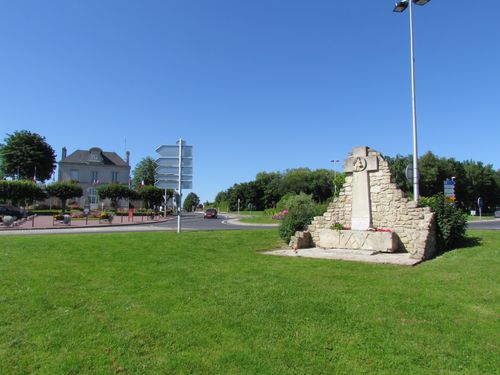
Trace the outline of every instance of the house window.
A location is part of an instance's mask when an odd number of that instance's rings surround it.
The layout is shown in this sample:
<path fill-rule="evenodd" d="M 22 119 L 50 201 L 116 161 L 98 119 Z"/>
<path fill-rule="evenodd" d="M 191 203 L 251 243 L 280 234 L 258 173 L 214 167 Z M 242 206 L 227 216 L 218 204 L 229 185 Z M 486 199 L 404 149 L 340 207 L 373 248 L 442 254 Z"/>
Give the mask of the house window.
<path fill-rule="evenodd" d="M 95 188 L 89 188 L 88 191 L 89 203 L 92 204 L 98 204 L 99 202 L 99 198 L 97 193 L 97 189 Z"/>
<path fill-rule="evenodd" d="M 74 169 L 73 169 L 71 170 L 70 171 L 70 180 L 73 181 L 79 181 L 79 171 Z"/>
<path fill-rule="evenodd" d="M 112 183 L 118 183 L 118 172 L 114 171 L 112 173 Z"/>
<path fill-rule="evenodd" d="M 92 185 L 96 185 L 99 184 L 98 173 L 97 171 L 92 171 L 91 174 L 91 183 Z"/>

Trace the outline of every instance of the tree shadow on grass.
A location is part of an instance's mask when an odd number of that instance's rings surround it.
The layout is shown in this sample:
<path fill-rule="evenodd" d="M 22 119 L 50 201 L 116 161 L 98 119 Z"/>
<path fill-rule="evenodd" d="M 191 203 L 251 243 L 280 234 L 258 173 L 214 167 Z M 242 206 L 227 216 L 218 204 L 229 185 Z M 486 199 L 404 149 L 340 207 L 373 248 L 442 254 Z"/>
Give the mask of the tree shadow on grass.
<path fill-rule="evenodd" d="M 442 249 L 437 251 L 436 252 L 433 257 L 434 258 L 438 257 L 446 253 L 452 252 L 458 250 L 476 247 L 481 245 L 483 240 L 479 237 L 475 237 L 471 236 L 469 237 L 465 237 L 462 239 L 455 245 L 443 250 Z"/>
<path fill-rule="evenodd" d="M 472 237 L 464 237 L 452 250 L 474 247 L 480 246 L 482 243 L 482 239 L 479 237 L 470 236 Z"/>

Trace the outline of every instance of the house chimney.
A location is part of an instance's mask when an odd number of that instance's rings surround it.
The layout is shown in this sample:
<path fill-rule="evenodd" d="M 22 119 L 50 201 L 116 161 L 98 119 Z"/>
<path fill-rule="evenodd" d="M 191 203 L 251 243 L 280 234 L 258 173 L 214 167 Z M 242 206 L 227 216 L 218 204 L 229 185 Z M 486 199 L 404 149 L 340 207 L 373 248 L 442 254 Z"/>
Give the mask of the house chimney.
<path fill-rule="evenodd" d="M 130 152 L 128 151 L 126 151 L 126 164 L 129 165 L 131 164 L 129 164 L 130 156 Z"/>
<path fill-rule="evenodd" d="M 62 158 L 60 159 L 63 159 L 67 157 L 67 151 L 66 147 L 63 147 L 62 150 Z"/>

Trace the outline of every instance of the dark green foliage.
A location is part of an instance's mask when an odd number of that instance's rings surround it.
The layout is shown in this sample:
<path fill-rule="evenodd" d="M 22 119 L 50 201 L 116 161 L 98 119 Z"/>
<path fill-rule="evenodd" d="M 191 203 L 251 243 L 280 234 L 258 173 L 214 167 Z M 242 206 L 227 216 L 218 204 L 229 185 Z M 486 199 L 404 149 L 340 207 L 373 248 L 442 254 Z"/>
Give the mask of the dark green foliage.
<path fill-rule="evenodd" d="M 419 202 L 420 207 L 427 206 L 435 213 L 437 228 L 437 241 L 438 249 L 444 251 L 453 248 L 461 243 L 464 239 L 467 226 L 467 222 L 466 215 L 458 208 L 454 204 L 447 202 L 442 193 L 428 198 L 422 197 Z"/>
<path fill-rule="evenodd" d="M 324 169 L 320 169 L 313 171 L 307 168 L 289 169 L 283 173 L 277 172 L 261 172 L 257 174 L 255 181 L 246 182 L 233 185 L 232 187 L 225 191 L 218 193 L 215 199 L 215 205 L 221 207 L 228 203 L 230 210 L 234 211 L 238 209 L 238 198 L 240 202 L 240 210 L 244 209 L 248 209 L 249 205 L 260 211 L 269 208 L 275 208 L 278 202 L 287 194 L 296 194 L 303 193 L 311 195 L 315 202 L 325 202 L 332 198 L 334 193 L 336 184 L 338 192 L 344 181 L 343 174 Z"/>
<path fill-rule="evenodd" d="M 289 242 L 291 237 L 298 231 L 304 230 L 311 222 L 314 216 L 318 216 L 324 212 L 324 205 L 316 205 L 311 196 L 303 193 L 295 195 L 290 195 L 285 198 L 283 203 L 281 200 L 279 205 L 288 210 L 288 214 L 286 214 L 281 222 L 279 230 L 280 237 L 285 241 Z"/>
<path fill-rule="evenodd" d="M 144 186 L 153 186 L 155 183 L 155 177 L 157 165 L 156 161 L 150 157 L 146 157 L 139 162 L 134 169 L 132 182 L 134 190 L 140 190 L 142 181 L 144 181 Z"/>
<path fill-rule="evenodd" d="M 13 204 L 22 203 L 30 203 L 35 200 L 40 200 L 45 198 L 46 196 L 45 192 L 38 186 L 31 181 L 12 181 L 0 180 L 0 201 L 3 202 L 11 201 Z"/>
<path fill-rule="evenodd" d="M 78 184 L 73 182 L 67 182 L 57 182 L 47 185 L 46 190 L 49 196 L 59 198 L 61 201 L 61 207 L 63 212 L 65 211 L 67 199 L 82 197 L 83 193 L 82 187 Z"/>
<path fill-rule="evenodd" d="M 130 198 L 134 193 L 129 187 L 124 185 L 118 184 L 110 184 L 101 186 L 96 190 L 100 199 L 104 199 L 109 198 L 111 201 L 111 206 L 116 209 L 117 207 L 118 200 L 123 199 Z"/>
<path fill-rule="evenodd" d="M 55 153 L 51 146 L 45 140 L 45 138 L 36 133 L 32 133 L 25 130 L 10 133 L 5 139 L 5 143 L 0 149 L 0 154 L 2 174 L 12 177 L 18 175 L 17 179 L 30 180 L 35 176 L 37 180 L 42 181 L 48 180 L 51 176 L 56 166 L 55 157 Z"/>
<path fill-rule="evenodd" d="M 412 156 L 403 156 L 398 154 L 394 157 L 384 156 L 384 159 L 389 163 L 390 171 L 391 169 L 392 180 L 398 187 L 400 189 L 408 193 L 412 191 L 412 183 L 409 182 L 406 177 L 406 169 L 409 164 L 412 163 Z"/>
<path fill-rule="evenodd" d="M 140 196 L 144 201 L 146 205 L 146 208 L 151 208 L 161 205 L 164 201 L 164 190 L 157 188 L 153 186 L 149 186 L 145 185 L 143 189 L 141 189 Z M 167 190 L 167 196 L 172 196 L 172 190 Z"/>
<path fill-rule="evenodd" d="M 200 204 L 200 199 L 194 192 L 190 192 L 186 197 L 183 203 L 183 209 L 186 211 L 190 212 Z"/>
<path fill-rule="evenodd" d="M 443 192 L 443 182 L 447 179 L 454 177 L 456 182 L 455 191 L 457 201 L 462 209 L 477 209 L 477 198 L 482 197 L 484 201 L 484 211 L 493 211 L 497 205 L 500 205 L 500 171 L 495 171 L 492 165 L 484 165 L 480 162 L 470 161 L 459 162 L 452 158 L 439 158 L 431 152 L 428 152 L 419 158 L 420 190 L 421 196 L 432 196 Z M 407 165 L 412 162 L 412 155 L 404 156 L 398 155 L 394 158 L 383 156 L 388 162 L 390 167 L 393 180 L 400 188 L 411 196 L 413 192 L 413 185 L 406 180 L 405 172 Z"/>

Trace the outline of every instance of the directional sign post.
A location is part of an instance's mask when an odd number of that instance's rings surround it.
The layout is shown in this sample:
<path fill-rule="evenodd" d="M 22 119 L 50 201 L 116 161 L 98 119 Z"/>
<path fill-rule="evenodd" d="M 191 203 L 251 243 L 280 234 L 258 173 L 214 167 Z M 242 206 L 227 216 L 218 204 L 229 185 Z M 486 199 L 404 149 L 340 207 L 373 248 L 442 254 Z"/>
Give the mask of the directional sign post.
<path fill-rule="evenodd" d="M 156 179 L 155 186 L 162 189 L 177 189 L 178 198 L 177 207 L 178 221 L 177 232 L 181 233 L 182 189 L 192 189 L 192 178 L 193 172 L 192 163 L 193 159 L 192 150 L 192 146 L 187 146 L 184 140 L 179 139 L 176 145 L 162 145 L 155 150 L 161 157 L 156 160 L 158 166 L 156 169 Z"/>
<path fill-rule="evenodd" d="M 448 179 L 443 182 L 444 191 L 444 195 L 447 200 L 451 203 L 455 202 L 456 199 L 455 194 L 455 185 L 456 183 L 454 179 Z"/>

